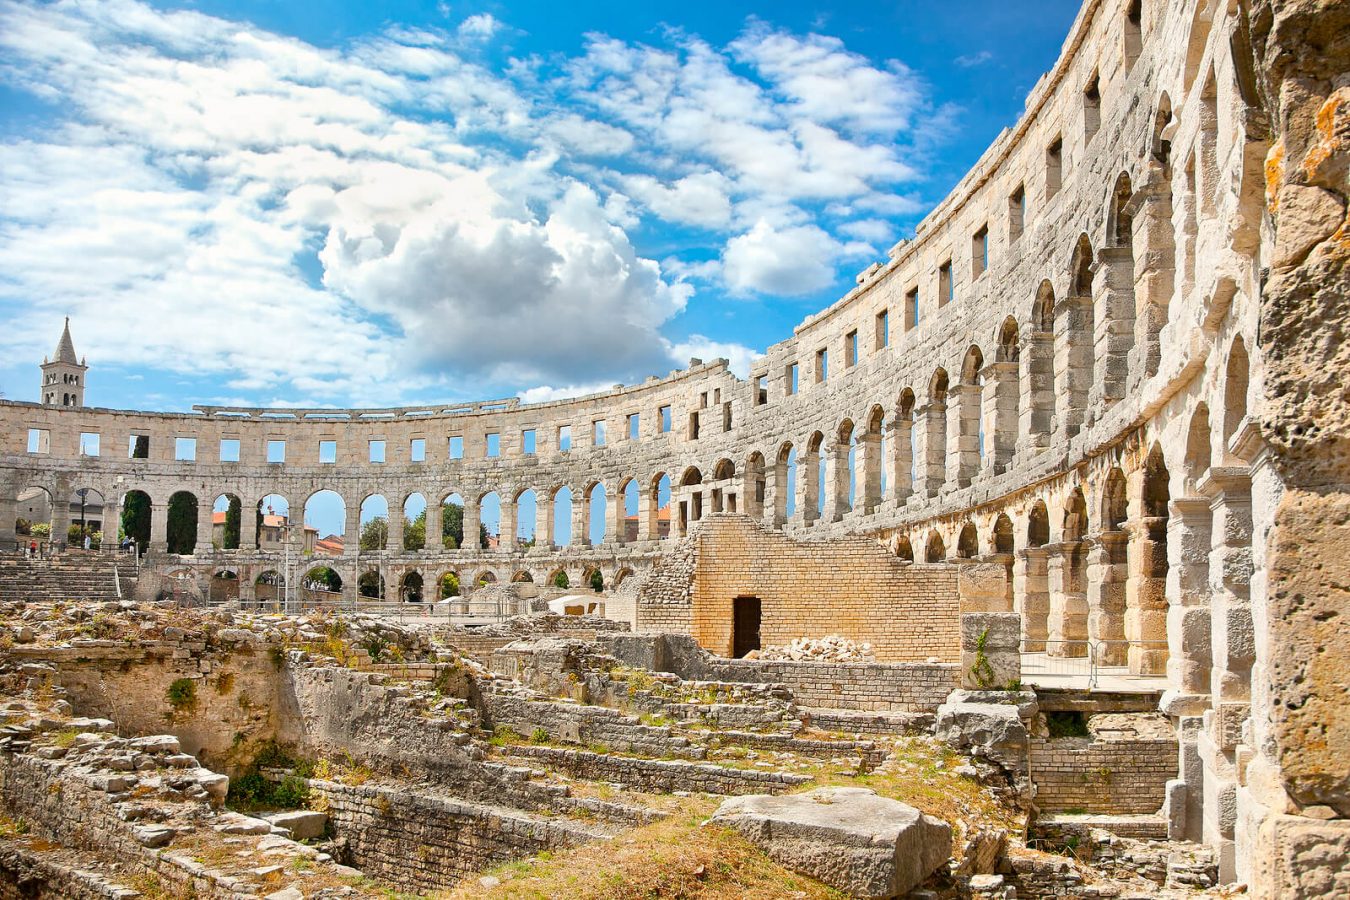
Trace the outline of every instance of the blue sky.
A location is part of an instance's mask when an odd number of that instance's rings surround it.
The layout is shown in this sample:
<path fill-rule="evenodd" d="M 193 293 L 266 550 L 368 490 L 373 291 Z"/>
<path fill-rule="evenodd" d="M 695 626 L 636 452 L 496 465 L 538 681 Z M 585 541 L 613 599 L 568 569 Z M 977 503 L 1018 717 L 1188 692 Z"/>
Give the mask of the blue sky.
<path fill-rule="evenodd" d="M 70 315 L 77 349 L 90 359 L 90 405 L 183 410 L 195 403 L 267 405 L 390 405 L 510 396 L 544 400 L 664 373 L 694 357 L 728 356 L 738 370 L 807 315 L 837 298 L 935 203 L 1021 109 L 1026 93 L 1055 59 L 1078 5 L 1071 2 L 1010 3 L 719 4 L 204 2 L 190 5 L 87 2 L 0 3 L 0 389 L 9 399 L 36 400 L 37 361 L 55 346 L 62 316 Z"/>

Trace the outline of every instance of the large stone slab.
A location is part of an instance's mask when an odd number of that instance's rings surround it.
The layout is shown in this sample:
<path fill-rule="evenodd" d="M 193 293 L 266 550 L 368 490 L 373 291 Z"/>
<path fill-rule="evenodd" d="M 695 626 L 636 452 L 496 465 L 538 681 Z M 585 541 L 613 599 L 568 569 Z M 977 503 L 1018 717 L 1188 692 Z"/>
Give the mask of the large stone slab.
<path fill-rule="evenodd" d="M 743 796 L 725 800 L 710 821 L 735 828 L 780 864 L 859 898 L 890 898 L 909 892 L 949 860 L 951 849 L 951 830 L 947 823 L 864 788 L 827 787 L 800 794 Z"/>

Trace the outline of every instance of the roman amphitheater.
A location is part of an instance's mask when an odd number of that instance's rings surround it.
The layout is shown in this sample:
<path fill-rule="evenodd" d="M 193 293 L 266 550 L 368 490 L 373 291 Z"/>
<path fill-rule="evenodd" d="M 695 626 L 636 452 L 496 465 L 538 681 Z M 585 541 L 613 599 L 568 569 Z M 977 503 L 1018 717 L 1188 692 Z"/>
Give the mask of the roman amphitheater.
<path fill-rule="evenodd" d="M 189 415 L 93 407 L 98 374 L 77 357 L 69 328 L 42 367 L 40 402 L 0 401 L 0 714 L 0 897 L 375 897 L 396 890 L 455 896 L 718 896 L 1111 897 L 1251 894 L 1266 898 L 1350 896 L 1350 663 L 1342 621 L 1350 582 L 1350 350 L 1345 349 L 1350 77 L 1350 3 L 1337 0 L 1085 0 L 1055 64 L 1027 97 L 1025 111 L 916 230 L 738 378 L 718 359 L 590 396 L 538 405 L 502 400 L 417 408 L 280 410 L 199 406 Z M 304 535 L 302 511 L 321 494 L 345 521 L 339 535 Z M 858 809 L 836 821 L 792 806 L 803 795 Z M 388 521 L 378 546 L 359 539 L 373 507 Z M 80 546 L 92 508 L 104 539 Z"/>

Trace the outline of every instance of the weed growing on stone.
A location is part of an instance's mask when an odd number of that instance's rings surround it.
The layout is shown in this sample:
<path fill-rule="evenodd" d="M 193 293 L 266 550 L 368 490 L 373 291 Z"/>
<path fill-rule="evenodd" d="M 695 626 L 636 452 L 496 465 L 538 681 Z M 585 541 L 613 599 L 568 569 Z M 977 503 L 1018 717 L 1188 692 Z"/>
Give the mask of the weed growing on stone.
<path fill-rule="evenodd" d="M 196 683 L 187 678 L 179 678 L 170 683 L 166 691 L 166 700 L 176 713 L 191 713 L 197 705 Z"/>

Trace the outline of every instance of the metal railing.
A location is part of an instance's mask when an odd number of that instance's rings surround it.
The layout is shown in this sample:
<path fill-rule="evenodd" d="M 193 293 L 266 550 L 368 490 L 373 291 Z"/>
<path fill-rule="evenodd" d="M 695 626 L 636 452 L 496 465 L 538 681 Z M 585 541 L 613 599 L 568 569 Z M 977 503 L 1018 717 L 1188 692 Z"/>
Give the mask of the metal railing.
<path fill-rule="evenodd" d="M 1052 639 L 1024 640 L 1021 658 L 1021 679 L 1028 682 L 1043 678 L 1084 678 L 1089 689 L 1097 689 L 1103 676 L 1136 677 L 1163 677 L 1168 653 L 1168 643 L 1164 640 L 1074 640 Z M 1130 671 L 1141 667 L 1145 672 Z"/>

